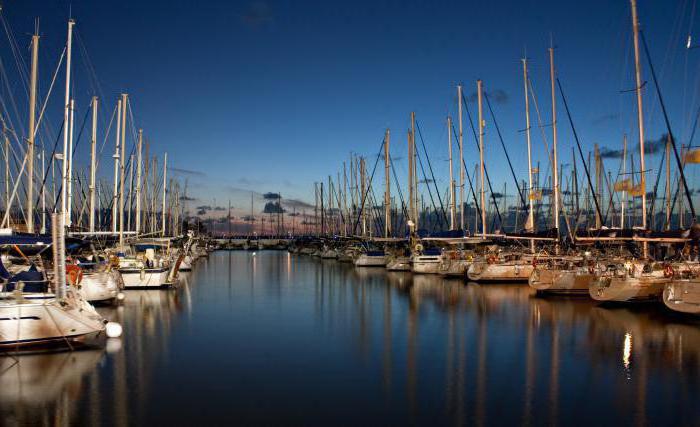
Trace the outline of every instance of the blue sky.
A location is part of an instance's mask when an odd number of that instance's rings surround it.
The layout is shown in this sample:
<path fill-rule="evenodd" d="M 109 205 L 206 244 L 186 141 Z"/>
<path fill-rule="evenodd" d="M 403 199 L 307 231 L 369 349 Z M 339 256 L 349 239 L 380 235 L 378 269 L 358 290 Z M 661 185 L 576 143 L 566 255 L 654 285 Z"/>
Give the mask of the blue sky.
<path fill-rule="evenodd" d="M 240 213 L 249 211 L 249 192 L 281 192 L 283 197 L 313 201 L 312 183 L 336 174 L 351 151 L 368 156 L 371 165 L 386 127 L 392 130 L 392 150 L 401 180 L 405 175 L 406 131 L 411 110 L 417 114 L 441 189 L 447 185 L 445 115 L 456 114 L 455 86 L 462 82 L 467 96 L 476 90 L 476 79 L 483 78 L 486 90 L 505 94 L 494 105 L 501 130 L 520 178 L 526 179 L 523 85 L 520 59 L 527 51 L 531 76 L 545 124 L 551 121 L 547 48 L 552 39 L 556 47 L 556 64 L 585 150 L 596 144 L 619 149 L 624 132 L 636 141 L 636 110 L 634 94 L 619 92 L 634 88 L 629 2 L 596 0 L 585 2 L 540 1 L 445 2 L 417 1 L 326 2 L 257 0 L 251 1 L 72 1 L 6 1 L 3 14 L 20 46 L 27 47 L 35 16 L 40 18 L 42 39 L 41 72 L 43 95 L 65 39 L 65 23 L 71 9 L 77 32 L 88 53 L 110 110 L 121 90 L 130 93 L 136 121 L 158 152 L 168 151 L 172 167 L 193 172 L 177 176 L 188 179 L 195 203 L 226 206 L 229 198 Z M 639 16 L 651 47 L 677 139 L 686 142 L 697 105 L 699 49 L 684 50 L 688 33 L 697 36 L 693 1 L 640 2 Z M 495 186 L 513 188 L 491 118 L 486 115 L 486 157 Z M 648 139 L 656 139 L 665 131 L 647 68 L 645 95 Z M 76 117 L 82 117 L 92 92 L 82 54 L 76 53 Z M 564 162 L 569 162 L 573 140 L 561 101 L 559 108 L 560 145 Z M 52 99 L 50 119 L 61 124 L 62 83 Z M 465 131 L 466 163 L 471 166 L 479 159 L 467 127 Z M 538 130 L 533 132 L 535 158 L 545 162 L 545 151 Z M 1 56 L 7 67 L 13 62 L 5 47 Z M 78 160 L 87 161 L 87 143 Z M 20 112 L 27 101 L 18 96 Z M 616 171 L 617 163 L 609 161 L 608 166 Z M 109 178 L 109 167 L 100 171 Z"/>

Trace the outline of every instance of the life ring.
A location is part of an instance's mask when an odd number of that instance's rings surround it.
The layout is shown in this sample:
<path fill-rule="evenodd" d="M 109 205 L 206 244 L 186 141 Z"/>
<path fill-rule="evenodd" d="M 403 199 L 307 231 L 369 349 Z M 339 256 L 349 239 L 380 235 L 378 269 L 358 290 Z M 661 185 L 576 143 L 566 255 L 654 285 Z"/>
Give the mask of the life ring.
<path fill-rule="evenodd" d="M 536 268 L 537 266 L 537 259 L 535 258 L 532 259 L 532 264 L 533 268 Z"/>
<path fill-rule="evenodd" d="M 664 277 L 669 278 L 673 277 L 674 275 L 674 270 L 671 264 L 668 264 L 664 266 Z"/>
<path fill-rule="evenodd" d="M 83 272 L 81 268 L 77 265 L 73 264 L 66 264 L 66 275 L 71 285 L 75 286 L 79 285 L 82 280 L 83 276 Z"/>
<path fill-rule="evenodd" d="M 415 250 L 419 252 L 422 252 L 423 250 L 424 249 L 422 244 L 419 243 L 415 245 Z"/>
<path fill-rule="evenodd" d="M 487 259 L 488 264 L 495 264 L 497 259 L 495 255 L 490 255 Z"/>

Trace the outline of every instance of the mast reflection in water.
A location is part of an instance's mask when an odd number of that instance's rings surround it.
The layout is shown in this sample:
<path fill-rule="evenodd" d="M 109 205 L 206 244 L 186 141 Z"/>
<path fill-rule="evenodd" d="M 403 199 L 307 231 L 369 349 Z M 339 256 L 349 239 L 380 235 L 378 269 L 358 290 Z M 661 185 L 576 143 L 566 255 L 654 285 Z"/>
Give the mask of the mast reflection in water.
<path fill-rule="evenodd" d="M 0 358 L 0 415 L 5 425 L 105 424 L 110 425 L 312 424 L 409 423 L 440 424 L 676 424 L 700 421 L 700 409 L 695 398 L 700 391 L 700 323 L 668 315 L 661 307 L 600 307 L 587 300 L 538 298 L 524 285 L 478 285 L 426 275 L 395 273 L 271 251 L 213 253 L 173 290 L 129 291 L 123 307 L 99 309 L 104 316 L 124 324 L 122 340 L 109 342 L 106 349 Z"/>

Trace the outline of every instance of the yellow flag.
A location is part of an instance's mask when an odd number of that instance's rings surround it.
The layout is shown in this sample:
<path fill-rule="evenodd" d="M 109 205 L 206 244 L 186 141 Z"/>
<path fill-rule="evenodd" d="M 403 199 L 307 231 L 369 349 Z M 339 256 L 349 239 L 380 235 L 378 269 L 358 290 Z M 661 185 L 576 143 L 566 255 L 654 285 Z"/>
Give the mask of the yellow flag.
<path fill-rule="evenodd" d="M 632 187 L 632 183 L 630 179 L 629 178 L 616 182 L 614 185 L 614 191 L 618 192 L 625 191 L 629 191 Z"/>
<path fill-rule="evenodd" d="M 628 189 L 627 191 L 630 196 L 635 197 L 640 197 L 642 196 L 644 191 L 643 190 L 642 185 L 641 183 L 637 185 Z"/>
<path fill-rule="evenodd" d="M 693 163 L 695 164 L 700 163 L 700 149 L 694 149 L 689 151 L 685 154 L 684 159 L 686 163 Z"/>
<path fill-rule="evenodd" d="M 541 200 L 542 198 L 542 194 L 541 190 L 534 190 L 530 193 L 529 198 L 531 200 Z"/>

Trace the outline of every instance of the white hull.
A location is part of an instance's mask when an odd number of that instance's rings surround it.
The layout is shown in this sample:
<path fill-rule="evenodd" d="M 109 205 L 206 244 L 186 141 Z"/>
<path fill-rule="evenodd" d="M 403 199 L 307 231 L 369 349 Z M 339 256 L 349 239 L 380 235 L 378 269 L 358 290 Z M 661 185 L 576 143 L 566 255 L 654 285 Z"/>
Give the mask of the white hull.
<path fill-rule="evenodd" d="M 468 279 L 477 282 L 497 282 L 501 283 L 508 282 L 527 282 L 534 269 L 531 263 L 524 263 L 520 262 L 512 263 L 495 263 L 491 264 L 485 261 L 473 262 L 467 272 Z"/>
<path fill-rule="evenodd" d="M 602 276 L 592 281 L 589 287 L 589 294 L 594 300 L 602 302 L 617 302 L 654 301 L 662 298 L 664 287 L 671 280 L 663 277 L 653 276 L 631 277 L 610 277 Z"/>
<path fill-rule="evenodd" d="M 384 255 L 378 256 L 371 256 L 366 254 L 362 254 L 354 261 L 354 265 L 360 267 L 384 267 L 386 264 L 386 258 Z"/>
<path fill-rule="evenodd" d="M 168 281 L 169 275 L 169 269 L 167 268 L 144 269 L 132 268 L 121 268 L 119 271 L 122 277 L 125 289 L 135 288 L 161 287 L 171 285 Z"/>
<path fill-rule="evenodd" d="M 67 304 L 61 304 L 55 298 L 44 301 L 27 301 L 17 302 L 13 300 L 0 302 L 0 348 L 5 348 L 9 350 L 20 347 L 54 344 L 62 344 L 67 345 L 82 342 L 99 334 L 104 330 L 104 323 L 102 317 L 87 303 L 79 299 L 66 299 Z"/>
<path fill-rule="evenodd" d="M 471 262 L 465 259 L 444 259 L 440 265 L 438 273 L 443 276 L 448 277 L 465 277 L 468 269 L 471 264 Z"/>
<path fill-rule="evenodd" d="M 418 256 L 414 257 L 411 269 L 412 273 L 425 274 L 435 274 L 439 273 L 440 266 L 441 260 L 441 256 L 436 255 L 434 256 Z"/>
<path fill-rule="evenodd" d="M 700 280 L 696 279 L 688 280 L 673 280 L 665 285 L 663 293 L 663 303 L 670 309 L 677 312 L 693 314 L 700 314 Z"/>
<path fill-rule="evenodd" d="M 181 262 L 179 267 L 179 271 L 191 271 L 193 262 L 193 260 L 192 256 L 188 255 L 186 255 Z"/>
<path fill-rule="evenodd" d="M 388 260 L 385 268 L 389 271 L 411 271 L 411 262 L 410 257 L 406 257 L 400 256 L 402 257 L 394 257 Z"/>
<path fill-rule="evenodd" d="M 589 287 L 591 283 L 595 278 L 595 275 L 582 271 L 573 270 L 543 269 L 535 269 L 531 275 L 528 282 L 530 287 L 541 293 L 564 295 L 589 295 Z"/>
<path fill-rule="evenodd" d="M 114 300 L 119 292 L 121 276 L 115 269 L 110 271 L 106 271 L 92 272 L 84 274 L 79 286 L 82 297 L 89 302 L 108 302 Z"/>

